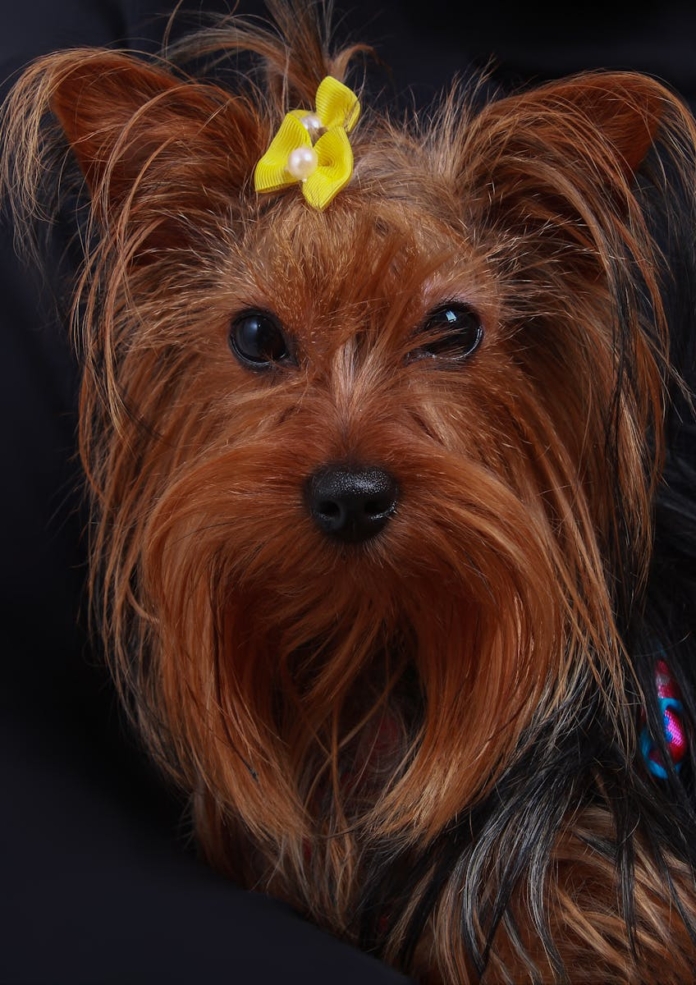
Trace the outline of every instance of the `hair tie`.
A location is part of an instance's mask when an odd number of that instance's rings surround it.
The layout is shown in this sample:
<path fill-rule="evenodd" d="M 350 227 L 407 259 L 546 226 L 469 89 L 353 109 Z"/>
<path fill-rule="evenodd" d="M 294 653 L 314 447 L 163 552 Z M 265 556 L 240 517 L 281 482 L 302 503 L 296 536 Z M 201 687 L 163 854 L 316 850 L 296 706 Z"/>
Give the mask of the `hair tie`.
<path fill-rule="evenodd" d="M 327 76 L 319 85 L 316 95 L 316 111 L 299 109 L 287 113 L 267 151 L 257 164 L 254 174 L 255 190 L 259 193 L 269 193 L 299 183 L 306 201 L 314 208 L 322 211 L 349 182 L 353 171 L 353 155 L 348 135 L 360 116 L 360 104 L 354 92 L 333 77 Z"/>

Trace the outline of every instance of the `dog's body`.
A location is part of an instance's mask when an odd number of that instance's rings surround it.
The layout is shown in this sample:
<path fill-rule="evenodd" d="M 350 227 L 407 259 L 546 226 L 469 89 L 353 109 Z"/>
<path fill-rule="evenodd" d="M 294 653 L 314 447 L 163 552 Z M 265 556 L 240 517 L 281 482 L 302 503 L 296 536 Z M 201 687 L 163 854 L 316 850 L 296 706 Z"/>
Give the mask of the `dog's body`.
<path fill-rule="evenodd" d="M 672 305 L 671 263 L 690 279 L 695 206 L 694 124 L 679 102 L 657 83 L 637 75 L 588 75 L 494 102 L 476 112 L 455 91 L 429 124 L 399 126 L 348 107 L 340 125 L 356 159 L 353 179 L 316 209 L 297 185 L 257 194 L 251 180 L 287 110 L 311 111 L 322 78 L 344 78 L 351 52 L 328 56 L 309 7 L 276 8 L 285 39 L 230 25 L 195 42 L 196 56 L 214 47 L 255 51 L 266 75 L 234 92 L 116 52 L 62 53 L 39 61 L 21 80 L 5 113 L 5 175 L 19 208 L 34 210 L 55 152 L 78 164 L 92 196 L 85 265 L 74 305 L 85 357 L 81 447 L 95 502 L 93 585 L 116 677 L 155 756 L 192 795 L 198 836 L 210 861 L 246 885 L 286 898 L 317 922 L 429 982 L 692 982 L 696 954 L 696 831 L 691 723 L 696 719 L 696 503 L 684 451 L 693 439 L 693 411 L 678 376 L 694 365 L 693 304 Z"/>

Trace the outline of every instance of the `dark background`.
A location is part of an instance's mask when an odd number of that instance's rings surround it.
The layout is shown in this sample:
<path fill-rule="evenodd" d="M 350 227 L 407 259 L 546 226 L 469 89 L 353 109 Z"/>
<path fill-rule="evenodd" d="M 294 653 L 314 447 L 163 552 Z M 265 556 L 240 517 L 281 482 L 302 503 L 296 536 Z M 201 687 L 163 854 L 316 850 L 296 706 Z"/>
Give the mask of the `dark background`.
<path fill-rule="evenodd" d="M 0 231 L 0 579 L 0 983 L 177 982 L 250 981 L 384 983 L 401 979 L 375 962 L 321 934 L 275 902 L 237 890 L 197 863 L 178 801 L 149 768 L 121 723 L 109 681 L 83 631 L 84 517 L 74 445 L 77 370 L 54 304 L 62 289 L 52 267 L 43 279 L 17 262 L 7 222 Z M 425 104 L 453 77 L 493 64 L 493 81 L 507 88 L 594 67 L 639 69 L 659 76 L 696 104 L 696 6 L 691 2 L 650 3 L 608 2 L 573 13 L 560 4 L 555 15 L 518 3 L 449 3 L 439 0 L 372 3 L 355 1 L 337 5 L 338 36 L 372 42 L 386 65 L 381 83 L 397 102 Z M 5 0 L 0 11 L 0 79 L 5 79 L 39 53 L 71 45 L 107 43 L 154 49 L 170 5 L 101 0 Z M 197 3 L 178 22 L 182 27 L 200 22 Z M 241 13 L 260 13 L 261 3 L 241 2 Z M 203 3 L 204 10 L 226 8 Z"/>

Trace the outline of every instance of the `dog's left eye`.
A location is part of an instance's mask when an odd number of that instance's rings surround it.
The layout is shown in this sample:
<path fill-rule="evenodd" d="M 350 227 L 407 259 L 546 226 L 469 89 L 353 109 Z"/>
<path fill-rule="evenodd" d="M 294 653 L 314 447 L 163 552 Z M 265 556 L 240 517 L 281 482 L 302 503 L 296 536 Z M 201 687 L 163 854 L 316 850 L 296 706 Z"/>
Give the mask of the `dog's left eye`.
<path fill-rule="evenodd" d="M 247 310 L 236 316 L 232 322 L 229 335 L 230 348 L 242 364 L 254 369 L 265 369 L 276 363 L 280 363 L 290 358 L 290 351 L 283 331 L 277 319 L 269 312 L 253 310 Z"/>
<path fill-rule="evenodd" d="M 453 360 L 461 360 L 471 355 L 479 346 L 483 338 L 484 332 L 480 317 L 474 308 L 464 303 L 448 303 L 435 308 L 427 317 L 419 331 L 419 335 L 423 340 L 420 346 L 411 353 L 411 358 L 419 358 L 427 356 Z"/>

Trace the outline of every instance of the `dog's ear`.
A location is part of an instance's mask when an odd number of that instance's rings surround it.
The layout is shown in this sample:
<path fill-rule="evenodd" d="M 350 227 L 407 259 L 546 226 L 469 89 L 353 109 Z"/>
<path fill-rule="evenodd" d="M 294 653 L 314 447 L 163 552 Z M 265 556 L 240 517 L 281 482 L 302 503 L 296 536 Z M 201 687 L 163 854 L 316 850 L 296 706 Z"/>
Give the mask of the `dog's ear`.
<path fill-rule="evenodd" d="M 153 67 L 133 57 L 114 52 L 66 52 L 52 68 L 49 106 L 64 132 L 88 184 L 97 218 L 110 220 L 124 208 L 185 214 L 189 204 L 197 211 L 227 209 L 252 175 L 254 165 L 264 150 L 265 133 L 250 103 L 213 85 L 177 77 L 162 68 Z"/>
<path fill-rule="evenodd" d="M 495 101 L 472 120 L 464 137 L 463 169 L 460 175 L 467 189 L 478 189 L 480 202 L 488 199 L 494 213 L 507 220 L 538 214 L 544 222 L 555 215 L 562 219 L 576 215 L 582 201 L 625 214 L 631 206 L 635 175 L 661 134 L 663 122 L 667 132 L 686 114 L 674 95 L 652 79 L 633 73 L 588 73 Z M 546 203 L 547 209 L 536 210 L 536 203 Z"/>
<path fill-rule="evenodd" d="M 578 129 L 574 155 L 571 146 L 566 147 L 572 161 L 579 152 L 589 148 L 582 132 L 587 126 L 614 150 L 617 161 L 627 177 L 633 175 L 643 162 L 655 139 L 666 108 L 673 98 L 662 85 L 645 76 L 634 73 L 590 73 L 551 84 L 513 99 L 510 108 L 521 113 L 520 123 L 534 124 L 538 129 L 539 137 L 553 143 L 559 140 L 558 114 L 572 121 L 572 130 Z"/>
<path fill-rule="evenodd" d="M 549 156 L 569 166 L 592 161 L 592 157 L 612 157 L 628 180 L 637 171 L 655 140 L 666 109 L 677 101 L 662 85 L 645 76 L 627 73 L 590 73 L 555 82 L 493 103 L 484 110 L 478 122 L 487 131 L 491 148 L 510 152 L 517 157 L 531 156 L 541 167 Z"/>
<path fill-rule="evenodd" d="M 547 94 L 560 101 L 566 100 L 588 118 L 614 149 L 620 164 L 627 176 L 633 175 L 638 170 L 655 140 L 668 103 L 672 98 L 662 86 L 647 77 L 632 73 L 612 73 L 607 75 L 591 74 L 554 85 Z"/>
<path fill-rule="evenodd" d="M 462 128 L 460 167 L 457 178 L 459 194 L 475 211 L 471 221 L 478 227 L 489 227 L 514 239 L 525 238 L 527 251 L 551 255 L 558 270 L 572 264 L 588 273 L 586 262 L 599 256 L 608 271 L 614 256 L 634 257 L 643 248 L 625 239 L 644 224 L 643 181 L 637 176 L 640 171 L 657 187 L 665 183 L 661 165 L 671 160 L 677 173 L 686 167 L 682 149 L 694 127 L 682 102 L 658 82 L 636 73 L 588 73 L 492 102 Z"/>

